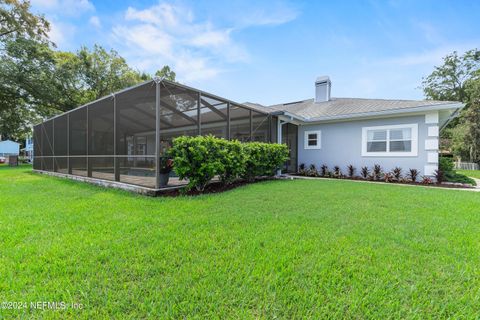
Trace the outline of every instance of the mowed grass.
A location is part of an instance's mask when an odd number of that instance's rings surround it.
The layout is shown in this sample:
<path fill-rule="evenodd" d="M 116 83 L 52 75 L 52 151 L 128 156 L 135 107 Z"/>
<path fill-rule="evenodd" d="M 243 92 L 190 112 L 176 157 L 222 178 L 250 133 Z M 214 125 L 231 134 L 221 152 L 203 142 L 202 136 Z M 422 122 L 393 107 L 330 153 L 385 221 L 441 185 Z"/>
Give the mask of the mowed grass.
<path fill-rule="evenodd" d="M 456 170 L 456 172 L 467 176 L 468 177 L 479 179 L 480 179 L 480 170 Z"/>
<path fill-rule="evenodd" d="M 323 318 L 479 318 L 480 311 L 480 194 L 466 191 L 322 180 L 269 181 L 245 186 L 222 194 L 175 198 L 151 198 L 31 173 L 28 167 L 14 168 L 0 168 L 0 302 L 60 301 L 82 303 L 83 310 L 0 310 L 1 316 L 7 319 L 16 317 L 46 319 L 81 318 L 85 319 L 208 318 L 266 319 Z"/>

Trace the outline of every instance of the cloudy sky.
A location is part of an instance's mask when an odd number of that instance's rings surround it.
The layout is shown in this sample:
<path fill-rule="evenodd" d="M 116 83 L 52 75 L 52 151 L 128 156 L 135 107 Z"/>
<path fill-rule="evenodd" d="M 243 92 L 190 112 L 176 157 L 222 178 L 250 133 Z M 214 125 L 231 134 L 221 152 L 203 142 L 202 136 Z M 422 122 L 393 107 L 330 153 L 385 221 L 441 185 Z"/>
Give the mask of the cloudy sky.
<path fill-rule="evenodd" d="M 135 68 L 152 73 L 167 63 L 174 69 L 180 82 L 241 102 L 247 101 L 268 104 L 295 101 L 313 97 L 315 77 L 328 74 L 332 81 L 332 95 L 336 97 L 352 97 L 418 99 L 424 98 L 420 87 L 422 77 L 428 75 L 447 53 L 480 47 L 480 1 L 403 0 L 375 1 L 258 1 L 240 0 L 224 1 L 58 0 L 31 0 L 34 11 L 44 13 L 52 25 L 50 36 L 60 50 L 76 51 L 81 45 L 91 46 L 96 43 L 117 50 Z"/>

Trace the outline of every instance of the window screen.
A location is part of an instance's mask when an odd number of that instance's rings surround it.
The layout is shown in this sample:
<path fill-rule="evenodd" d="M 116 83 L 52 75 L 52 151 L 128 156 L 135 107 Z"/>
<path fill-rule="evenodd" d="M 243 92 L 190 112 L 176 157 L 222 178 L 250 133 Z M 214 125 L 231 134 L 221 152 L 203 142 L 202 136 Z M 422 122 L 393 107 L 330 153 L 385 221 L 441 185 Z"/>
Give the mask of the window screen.
<path fill-rule="evenodd" d="M 117 111 L 117 155 L 155 155 L 155 150 L 156 110 L 155 106 L 156 98 L 156 91 L 155 82 L 152 81 L 145 84 L 116 95 L 115 100 Z M 142 146 L 136 144 L 144 141 L 148 141 Z"/>
<path fill-rule="evenodd" d="M 68 115 L 63 115 L 54 119 L 54 148 L 55 156 L 68 156 L 68 143 L 67 139 L 68 135 L 67 130 Z"/>
<path fill-rule="evenodd" d="M 114 155 L 114 101 L 112 97 L 108 97 L 104 99 L 94 103 L 88 106 L 88 119 L 89 123 L 88 127 L 89 133 L 89 138 L 88 142 L 89 146 L 89 155 Z"/>
<path fill-rule="evenodd" d="M 69 114 L 69 137 L 70 155 L 87 155 L 87 148 L 86 150 L 87 143 L 87 108 L 81 108 L 74 111 Z"/>

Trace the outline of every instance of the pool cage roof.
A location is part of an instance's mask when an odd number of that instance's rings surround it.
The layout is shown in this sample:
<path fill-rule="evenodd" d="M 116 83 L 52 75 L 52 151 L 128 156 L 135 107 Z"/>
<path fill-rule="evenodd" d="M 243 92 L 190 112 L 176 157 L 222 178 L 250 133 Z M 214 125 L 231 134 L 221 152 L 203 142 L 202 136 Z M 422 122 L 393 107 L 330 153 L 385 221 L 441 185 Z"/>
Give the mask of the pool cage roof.
<path fill-rule="evenodd" d="M 156 189 L 178 185 L 185 183 L 173 177 L 165 186 L 163 160 L 175 137 L 186 135 L 191 136 L 211 134 L 218 137 L 243 141 L 256 141 L 273 142 L 276 131 L 274 122 L 266 110 L 257 109 L 196 89 L 160 78 L 151 80 L 109 95 L 54 117 L 34 126 L 34 169 L 39 170 L 120 182 Z"/>

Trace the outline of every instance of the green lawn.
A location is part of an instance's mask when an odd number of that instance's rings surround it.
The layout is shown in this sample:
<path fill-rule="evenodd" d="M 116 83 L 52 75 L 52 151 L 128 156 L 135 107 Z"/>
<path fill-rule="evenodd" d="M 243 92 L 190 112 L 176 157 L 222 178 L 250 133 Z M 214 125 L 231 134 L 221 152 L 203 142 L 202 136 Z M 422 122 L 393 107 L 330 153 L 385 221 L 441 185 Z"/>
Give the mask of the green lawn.
<path fill-rule="evenodd" d="M 456 170 L 456 172 L 473 178 L 480 179 L 480 170 Z"/>
<path fill-rule="evenodd" d="M 453 190 L 321 180 L 269 181 L 242 187 L 225 193 L 191 198 L 150 198 L 31 173 L 28 166 L 15 169 L 1 167 L 0 172 L 0 301 L 59 301 L 82 303 L 83 310 L 0 310 L 0 318 L 103 318 L 190 318 L 283 319 L 304 318 L 478 318 L 480 313 L 480 193 Z"/>

